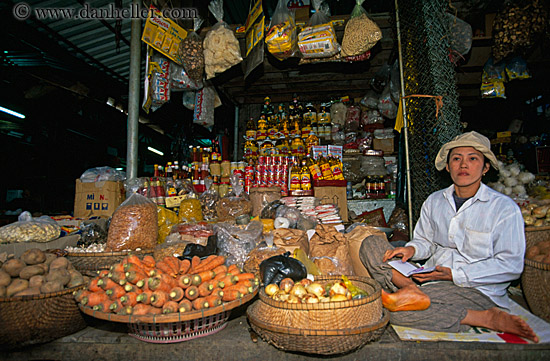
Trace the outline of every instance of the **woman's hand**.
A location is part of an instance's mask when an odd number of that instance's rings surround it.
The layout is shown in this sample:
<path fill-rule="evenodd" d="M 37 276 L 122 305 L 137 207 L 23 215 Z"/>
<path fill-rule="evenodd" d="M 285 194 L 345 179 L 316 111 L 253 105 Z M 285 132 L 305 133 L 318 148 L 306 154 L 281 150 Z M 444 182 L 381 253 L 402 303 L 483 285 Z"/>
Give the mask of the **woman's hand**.
<path fill-rule="evenodd" d="M 406 262 L 408 260 L 413 256 L 415 252 L 415 248 L 411 246 L 406 246 L 408 247 L 397 247 L 391 250 L 387 250 L 384 255 L 382 262 L 385 262 L 390 259 L 397 256 L 402 258 L 402 262 Z"/>
<path fill-rule="evenodd" d="M 451 268 L 446 267 L 437 265 L 434 271 L 427 273 L 420 273 L 412 275 L 411 277 L 418 282 L 423 283 L 429 281 L 444 280 L 453 281 Z"/>

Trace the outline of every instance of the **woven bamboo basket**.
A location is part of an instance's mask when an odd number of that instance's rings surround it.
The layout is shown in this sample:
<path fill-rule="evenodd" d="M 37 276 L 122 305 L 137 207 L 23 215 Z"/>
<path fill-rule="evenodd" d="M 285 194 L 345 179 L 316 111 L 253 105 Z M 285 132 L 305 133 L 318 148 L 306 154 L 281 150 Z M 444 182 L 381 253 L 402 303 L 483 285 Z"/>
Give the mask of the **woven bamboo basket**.
<path fill-rule="evenodd" d="M 74 299 L 73 292 L 85 286 L 84 285 L 53 293 L 30 296 L 25 296 L 6 298 L 0 298 L 0 342 L 1 348 L 18 348 L 36 344 L 49 342 L 74 333 L 86 327 L 85 321 Z"/>
<path fill-rule="evenodd" d="M 65 255 L 66 257 L 76 269 L 84 275 L 92 277 L 97 276 L 97 272 L 103 270 L 108 270 L 112 265 L 121 261 L 125 257 L 132 254 L 142 258 L 146 255 L 153 255 L 154 251 L 152 250 L 138 250 L 134 251 L 106 252 L 94 252 L 90 253 L 86 252 L 70 252 Z"/>
<path fill-rule="evenodd" d="M 550 226 L 545 226 L 543 227 L 525 227 L 526 247 L 528 248 L 533 245 L 541 241 L 545 240 L 550 239 Z"/>
<path fill-rule="evenodd" d="M 550 265 L 545 263 L 538 262 L 530 259 L 525 259 L 525 266 L 521 278 L 523 292 L 530 309 L 536 315 L 550 322 Z"/>
<path fill-rule="evenodd" d="M 274 300 L 265 294 L 265 290 L 260 290 L 260 299 L 247 309 L 247 315 L 253 329 L 266 341 L 283 350 L 328 355 L 344 353 L 351 351 L 379 338 L 383 333 L 389 321 L 389 314 L 384 312 L 381 300 L 381 287 L 376 281 L 364 277 L 354 276 L 347 277 L 358 287 L 365 290 L 370 296 L 362 299 L 339 302 L 332 302 L 312 304 L 293 304 Z M 341 279 L 337 276 L 325 276 L 315 279 L 322 283 Z"/>

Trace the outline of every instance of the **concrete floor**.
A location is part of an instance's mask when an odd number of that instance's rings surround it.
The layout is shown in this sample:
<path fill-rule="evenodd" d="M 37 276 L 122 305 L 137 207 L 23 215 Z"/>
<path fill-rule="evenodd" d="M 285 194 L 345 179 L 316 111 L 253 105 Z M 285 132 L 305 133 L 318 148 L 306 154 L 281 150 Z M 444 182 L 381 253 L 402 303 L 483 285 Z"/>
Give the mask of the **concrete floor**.
<path fill-rule="evenodd" d="M 138 340 L 128 335 L 128 327 L 124 324 L 104 321 L 86 316 L 88 327 L 74 334 L 49 343 L 0 353 L 0 359 L 9 361 L 40 360 L 166 360 L 296 360 L 335 359 L 342 360 L 454 360 L 550 360 L 550 344 L 538 345 L 534 344 L 520 345 L 493 343 L 453 342 L 405 342 L 400 340 L 389 326 L 379 340 L 347 354 L 332 356 L 316 356 L 282 351 L 261 340 L 253 343 L 246 316 L 245 305 L 240 308 L 233 310 L 226 327 L 215 334 L 183 342 L 168 344 L 155 344 Z"/>

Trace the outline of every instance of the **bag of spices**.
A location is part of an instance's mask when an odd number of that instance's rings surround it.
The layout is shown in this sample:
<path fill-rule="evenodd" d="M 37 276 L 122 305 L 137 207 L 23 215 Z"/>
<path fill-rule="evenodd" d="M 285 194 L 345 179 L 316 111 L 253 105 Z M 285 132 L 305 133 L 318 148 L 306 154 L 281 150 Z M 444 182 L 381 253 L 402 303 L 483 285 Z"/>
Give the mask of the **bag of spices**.
<path fill-rule="evenodd" d="M 216 205 L 220 198 L 218 193 L 214 187 L 212 187 L 213 182 L 211 178 L 206 178 L 205 183 L 206 190 L 199 198 L 201 203 L 202 211 L 204 219 L 208 221 L 213 220 L 217 218 Z"/>
<path fill-rule="evenodd" d="M 222 198 L 217 203 L 217 209 L 218 221 L 222 222 L 227 221 L 234 221 L 238 216 L 245 215 L 251 216 L 252 210 L 252 204 L 242 185 L 240 184 L 238 176 L 233 174 L 230 179 L 232 191 Z"/>
<path fill-rule="evenodd" d="M 274 12 L 269 26 L 269 30 L 266 36 L 266 42 L 268 50 L 274 57 L 281 61 L 298 54 L 297 32 L 296 25 L 295 27 L 294 13 L 289 11 L 286 0 L 279 0 L 276 8 Z"/>
<path fill-rule="evenodd" d="M 356 4 L 345 27 L 342 45 L 341 55 L 345 57 L 356 56 L 363 54 L 370 50 L 382 37 L 382 32 L 375 22 L 368 18 L 366 10 L 362 6 L 364 0 L 356 0 Z"/>
<path fill-rule="evenodd" d="M 207 79 L 213 78 L 217 73 L 221 73 L 239 63 L 243 60 L 241 54 L 239 43 L 229 25 L 223 21 L 223 0 L 212 0 L 208 6 L 210 11 L 218 21 L 206 35 L 203 43 L 204 51 L 205 70 Z"/>
<path fill-rule="evenodd" d="M 329 15 L 330 11 L 327 4 L 323 4 L 323 0 L 313 0 L 312 2 L 315 12 L 310 19 L 307 26 L 298 34 L 298 46 L 304 58 L 324 58 L 333 56 L 340 52 L 340 46 L 338 43 L 335 31 L 330 21 Z"/>
<path fill-rule="evenodd" d="M 193 20 L 193 32 L 190 32 L 184 40 L 180 44 L 178 55 L 183 66 L 189 77 L 196 82 L 201 82 L 204 74 L 204 53 L 202 40 L 197 33 L 204 20 L 199 17 L 195 17 Z"/>

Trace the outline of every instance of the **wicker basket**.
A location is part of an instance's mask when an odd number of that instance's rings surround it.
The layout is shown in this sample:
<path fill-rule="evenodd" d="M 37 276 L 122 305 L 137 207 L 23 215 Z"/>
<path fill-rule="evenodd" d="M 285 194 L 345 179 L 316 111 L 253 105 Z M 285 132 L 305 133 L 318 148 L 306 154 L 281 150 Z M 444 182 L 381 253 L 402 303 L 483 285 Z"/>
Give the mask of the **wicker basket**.
<path fill-rule="evenodd" d="M 66 257 L 76 269 L 84 275 L 92 277 L 97 276 L 97 272 L 103 270 L 108 270 L 112 265 L 121 261 L 125 257 L 131 254 L 139 256 L 141 258 L 147 255 L 153 255 L 154 251 L 152 250 L 137 250 L 135 251 L 105 252 L 95 252 L 91 253 L 85 252 L 70 252 L 66 254 Z"/>
<path fill-rule="evenodd" d="M 523 292 L 529 306 L 529 307 L 534 314 L 550 322 L 550 265 L 532 260 L 528 259 L 525 259 L 525 266 L 521 278 Z"/>
<path fill-rule="evenodd" d="M 383 311 L 381 299 L 381 287 L 376 281 L 364 277 L 350 276 L 352 282 L 369 293 L 369 297 L 357 300 L 311 304 L 292 304 L 273 300 L 265 294 L 264 289 L 260 290 L 260 299 L 247 309 L 247 315 L 253 329 L 266 341 L 283 350 L 328 355 L 349 352 L 379 338 L 384 331 L 389 319 L 389 314 Z M 336 276 L 325 276 L 317 278 L 320 283 L 341 279 Z"/>
<path fill-rule="evenodd" d="M 525 230 L 526 244 L 526 248 L 528 248 L 533 245 L 541 241 L 545 240 L 550 239 L 550 226 L 545 226 L 543 227 L 526 227 Z"/>
<path fill-rule="evenodd" d="M 84 287 L 84 285 L 76 287 L 59 292 L 47 294 L 6 298 L 0 298 L 0 342 L 1 348 L 18 348 L 30 345 L 49 342 L 76 332 L 87 327 L 74 299 L 73 292 Z"/>

